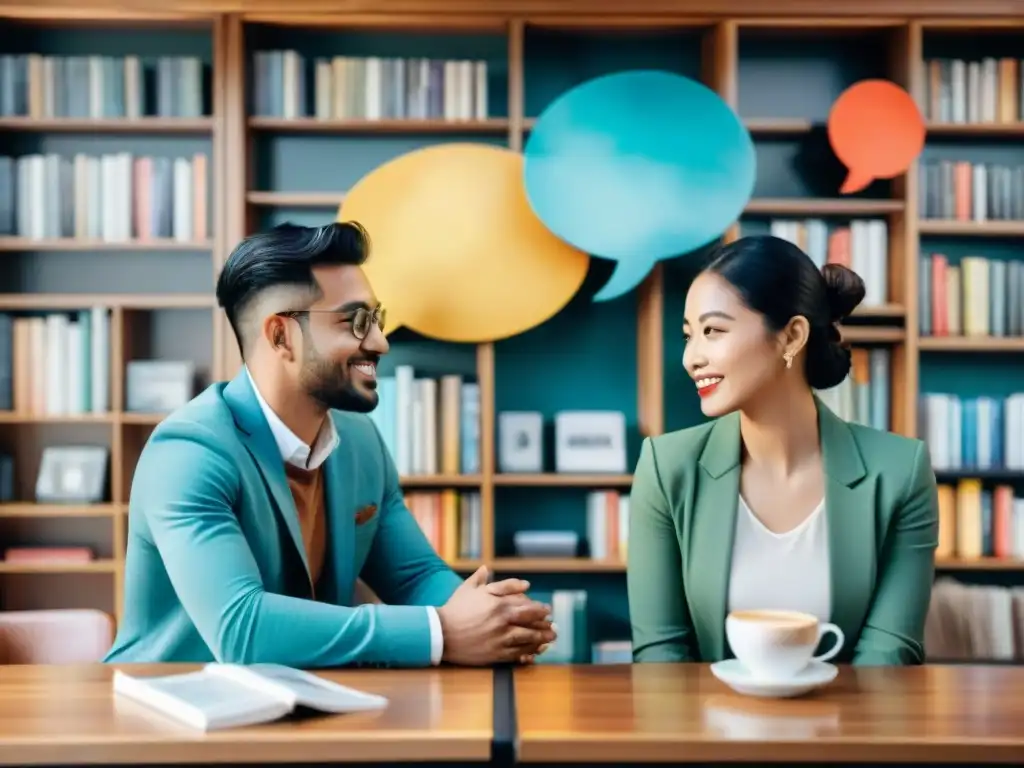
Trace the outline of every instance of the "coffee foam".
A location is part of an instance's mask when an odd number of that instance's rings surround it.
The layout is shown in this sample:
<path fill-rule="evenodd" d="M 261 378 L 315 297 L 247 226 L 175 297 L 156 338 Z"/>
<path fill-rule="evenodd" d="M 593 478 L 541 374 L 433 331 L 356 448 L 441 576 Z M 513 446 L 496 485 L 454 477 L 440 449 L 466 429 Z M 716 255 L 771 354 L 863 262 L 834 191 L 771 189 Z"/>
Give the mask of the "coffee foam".
<path fill-rule="evenodd" d="M 731 613 L 729 617 L 732 621 L 744 624 L 751 628 L 756 627 L 771 633 L 772 643 L 785 645 L 794 644 L 806 645 L 816 642 L 818 638 L 818 619 L 812 615 L 791 611 L 757 610 L 742 610 Z"/>
<path fill-rule="evenodd" d="M 794 611 L 776 610 L 740 610 L 728 614 L 735 620 L 747 622 L 769 623 L 781 626 L 794 627 L 800 627 L 817 624 L 818 620 L 812 615 Z"/>

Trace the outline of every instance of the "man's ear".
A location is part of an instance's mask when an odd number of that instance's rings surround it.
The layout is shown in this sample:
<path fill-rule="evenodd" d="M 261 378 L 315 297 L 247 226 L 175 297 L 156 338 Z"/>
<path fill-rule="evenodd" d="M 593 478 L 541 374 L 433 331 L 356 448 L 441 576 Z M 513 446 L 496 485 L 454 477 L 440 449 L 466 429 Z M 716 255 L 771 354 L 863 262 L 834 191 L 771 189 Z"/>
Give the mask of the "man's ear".
<path fill-rule="evenodd" d="M 294 340 L 292 335 L 293 325 L 289 319 L 273 313 L 263 320 L 262 335 L 274 353 L 289 361 L 294 359 Z"/>

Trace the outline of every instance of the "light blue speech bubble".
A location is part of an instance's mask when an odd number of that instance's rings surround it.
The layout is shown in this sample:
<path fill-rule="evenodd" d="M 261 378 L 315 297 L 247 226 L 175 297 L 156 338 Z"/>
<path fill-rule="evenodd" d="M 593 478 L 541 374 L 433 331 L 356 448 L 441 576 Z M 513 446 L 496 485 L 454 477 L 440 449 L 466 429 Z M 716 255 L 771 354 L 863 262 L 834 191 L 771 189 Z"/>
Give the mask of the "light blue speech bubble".
<path fill-rule="evenodd" d="M 524 181 L 528 199 L 535 214 L 554 234 L 583 251 L 618 262 L 610 280 L 594 297 L 597 302 L 615 298 L 638 286 L 658 260 L 692 252 L 721 236 L 739 218 L 753 192 L 757 161 L 751 136 L 732 109 L 713 90 L 689 78 L 663 71 L 642 70 L 622 72 L 590 80 L 561 95 L 540 116 L 525 145 Z"/>

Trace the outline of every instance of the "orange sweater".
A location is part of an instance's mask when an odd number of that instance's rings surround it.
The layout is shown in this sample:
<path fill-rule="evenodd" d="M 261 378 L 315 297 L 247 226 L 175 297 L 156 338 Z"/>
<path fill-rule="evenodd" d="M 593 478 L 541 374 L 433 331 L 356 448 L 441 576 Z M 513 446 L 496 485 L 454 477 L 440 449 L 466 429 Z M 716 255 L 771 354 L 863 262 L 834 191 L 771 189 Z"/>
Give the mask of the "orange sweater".
<path fill-rule="evenodd" d="M 316 585 L 322 570 L 326 545 L 326 531 L 324 489 L 322 467 L 312 471 L 303 469 L 286 463 L 286 473 L 297 511 L 312 584 Z"/>

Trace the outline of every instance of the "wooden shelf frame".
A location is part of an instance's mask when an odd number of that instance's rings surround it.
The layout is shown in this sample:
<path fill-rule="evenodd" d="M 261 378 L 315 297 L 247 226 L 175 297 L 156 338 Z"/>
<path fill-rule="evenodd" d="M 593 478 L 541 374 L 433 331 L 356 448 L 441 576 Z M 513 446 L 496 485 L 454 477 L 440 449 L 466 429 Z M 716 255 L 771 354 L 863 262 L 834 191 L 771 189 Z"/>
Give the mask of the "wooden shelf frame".
<path fill-rule="evenodd" d="M 90 0 L 86 5 L 75 0 L 42 0 L 36 3 L 12 3 L 0 11 L 0 16 L 42 20 L 49 23 L 78 24 L 102 22 L 112 25 L 128 21 L 143 24 L 200 22 L 218 14 L 244 14 L 247 19 L 261 23 L 380 26 L 419 28 L 428 24 L 456 30 L 467 24 L 501 24 L 510 17 L 530 16 L 551 27 L 597 26 L 623 28 L 682 25 L 722 18 L 740 18 L 754 25 L 777 25 L 781 22 L 808 30 L 846 25 L 860 29 L 899 25 L 909 18 L 923 19 L 929 27 L 979 30 L 1024 28 L 1009 0 L 879 0 L 788 0 L 768 8 L 763 0 L 690 0 L 683 6 L 671 0 L 636 0 L 626 6 L 616 0 L 501 0 L 375 0 L 372 13 L 361 0 L 165 0 L 156 11 L 152 0 Z"/>
<path fill-rule="evenodd" d="M 105 118 L 87 119 L 61 118 L 35 119 L 26 117 L 0 117 L 0 131 L 43 133 L 129 134 L 210 134 L 214 128 L 214 120 L 210 118 L 174 118 L 154 117 L 103 119 Z"/>
<path fill-rule="evenodd" d="M 252 140 L 263 132 L 352 134 L 505 136 L 508 147 L 520 151 L 533 121 L 524 114 L 524 38 L 527 27 L 616 30 L 673 27 L 702 29 L 702 79 L 734 107 L 738 97 L 739 36 L 744 30 L 773 28 L 793 34 L 872 29 L 890 36 L 890 77 L 916 94 L 923 89 L 919 69 L 926 29 L 1019 29 L 1021 21 L 1005 17 L 1006 0 L 979 0 L 972 4 L 942 0 L 861 0 L 857 2 L 810 0 L 788 3 L 785 14 L 763 19 L 760 0 L 692 2 L 682 12 L 677 4 L 639 0 L 629 7 L 605 0 L 589 3 L 585 14 L 572 0 L 553 0 L 541 11 L 535 2 L 382 1 L 371 15 L 344 1 L 169 0 L 159 12 L 145 2 L 92 0 L 87 9 L 69 0 L 47 0 L 0 9 L 0 18 L 73 25 L 199 25 L 209 28 L 213 43 L 212 115 L 198 120 L 50 120 L 0 119 L 0 132 L 209 135 L 211 139 L 212 235 L 209 244 L 127 244 L 125 248 L 211 250 L 214 282 L 230 249 L 251 231 L 257 210 L 268 206 L 335 209 L 345 192 L 304 194 L 253 190 Z M 283 121 L 247 115 L 246 23 L 312 27 L 325 26 L 396 30 L 502 30 L 508 39 L 508 116 L 465 125 L 438 121 Z M 1009 222 L 963 223 L 919 220 L 916 164 L 895 181 L 892 199 L 759 199 L 751 202 L 747 213 L 762 215 L 886 216 L 890 226 L 890 304 L 861 311 L 843 331 L 852 343 L 892 345 L 892 429 L 915 436 L 921 351 L 1024 352 L 1017 339 L 921 339 L 918 324 L 918 258 L 920 234 L 988 237 L 1024 235 L 1024 224 Z M 476 373 L 481 385 L 481 474 L 469 477 L 403 478 L 406 487 L 450 487 L 479 489 L 483 502 L 483 562 L 511 571 L 616 572 L 622 564 L 573 559 L 554 561 L 499 558 L 494 551 L 494 493 L 501 486 L 629 488 L 630 475 L 607 478 L 500 475 L 495 470 L 495 349 L 490 343 L 476 349 Z M 0 414 L 4 428 L 31 429 L 33 425 L 90 424 L 111 429 L 112 498 L 107 505 L 66 510 L 31 504 L 0 505 L 0 517 L 99 517 L 115 521 L 114 557 L 86 569 L 112 575 L 117 616 L 122 610 L 125 513 L 134 452 L 160 415 L 115 413 L 81 418 L 42 418 Z M 114 404 L 122 403 L 125 312 L 177 307 L 211 310 L 213 317 L 213 376 L 222 380 L 234 376 L 241 364 L 231 330 L 213 298 L 212 294 L 138 296 L 0 295 L 0 309 L 33 310 L 107 304 L 116 316 L 113 361 Z M 664 311 L 667 288 L 662 267 L 656 266 L 637 291 L 637 421 L 644 436 L 665 431 L 664 352 Z M 1012 139 L 1024 135 L 1024 122 L 1006 125 L 929 125 L 929 135 Z M 746 119 L 754 138 L 797 135 L 822 128 L 815 121 L 764 116 Z M 0 241 L 0 250 L 105 249 L 109 244 Z M 1004 561 L 940 563 L 943 568 L 1019 568 L 1020 564 Z M 859 317 L 885 321 L 883 325 L 860 325 Z M 459 570 L 475 567 L 479 561 L 458 561 Z M 921 19 L 928 11 L 946 18 Z M 739 235 L 735 225 L 727 237 Z"/>

